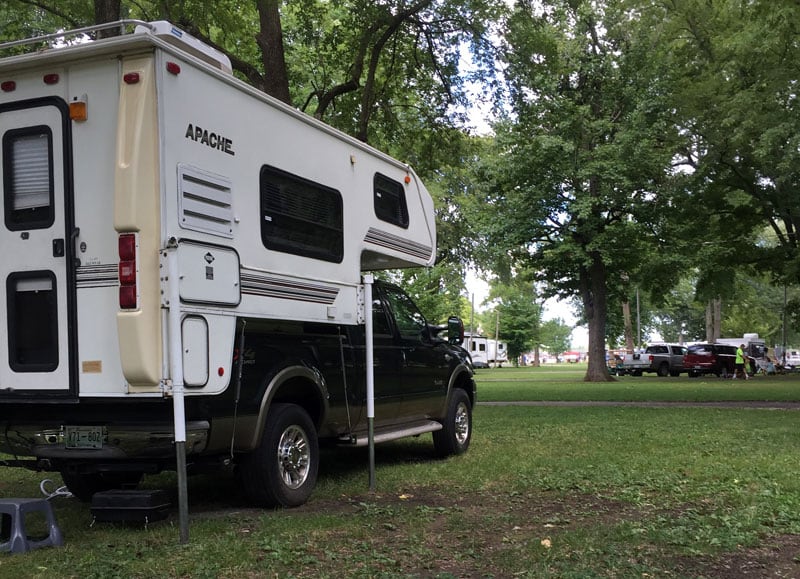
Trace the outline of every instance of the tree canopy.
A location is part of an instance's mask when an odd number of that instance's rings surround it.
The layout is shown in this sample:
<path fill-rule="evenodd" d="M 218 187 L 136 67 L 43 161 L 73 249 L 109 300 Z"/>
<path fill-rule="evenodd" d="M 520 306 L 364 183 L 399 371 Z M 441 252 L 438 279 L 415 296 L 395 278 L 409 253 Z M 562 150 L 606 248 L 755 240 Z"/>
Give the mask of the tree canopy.
<path fill-rule="evenodd" d="M 171 21 L 228 54 L 238 76 L 258 88 L 414 165 L 435 198 L 439 234 L 438 263 L 432 270 L 396 273 L 434 323 L 464 308 L 464 269 L 469 262 L 494 275 L 504 288 L 502 335 L 514 353 L 547 341 L 536 304 L 546 297 L 578 298 L 590 335 L 588 380 L 606 380 L 604 345 L 618 343 L 624 333 L 623 307 L 639 296 L 642 326 L 670 339 L 702 339 L 708 303 L 724 302 L 723 332 L 755 331 L 776 337 L 786 320 L 800 325 L 800 247 L 800 118 L 797 99 L 800 5 L 795 0 L 572 0 L 497 2 L 489 0 L 233 0 L 164 2 L 149 0 L 8 0 L 0 6 L 0 38 L 8 40 L 123 18 Z M 500 116 L 491 135 L 477 138 L 466 132 L 469 89 L 476 83 L 495 94 Z"/>

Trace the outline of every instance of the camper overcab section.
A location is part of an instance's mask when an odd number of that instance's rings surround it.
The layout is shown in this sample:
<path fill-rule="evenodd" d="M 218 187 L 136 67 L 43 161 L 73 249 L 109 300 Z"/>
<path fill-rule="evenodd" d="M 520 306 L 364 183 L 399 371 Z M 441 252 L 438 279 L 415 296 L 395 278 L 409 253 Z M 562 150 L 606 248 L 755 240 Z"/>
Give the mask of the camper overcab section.
<path fill-rule="evenodd" d="M 179 376 L 185 392 L 186 449 L 194 463 L 236 464 L 248 495 L 257 503 L 298 504 L 306 499 L 316 476 L 316 438 L 361 445 L 365 429 L 365 320 L 370 315 L 374 329 L 375 417 L 379 440 L 431 431 L 441 453 L 463 452 L 468 446 L 475 389 L 467 354 L 453 341 L 441 340 L 400 288 L 375 282 L 372 304 L 367 303 L 363 272 L 434 264 L 436 239 L 432 199 L 412 168 L 236 80 L 225 57 L 166 23 L 139 23 L 132 34 L 0 59 L 0 183 L 4 190 L 0 298 L 8 319 L 0 335 L 0 451 L 17 457 L 8 463 L 61 472 L 71 489 L 84 496 L 174 466 L 172 386 Z M 276 472 L 283 482 L 278 490 L 261 488 Z M 274 460 L 276 444 L 290 448 L 282 460 Z M 308 440 L 286 440 L 296 426 Z"/>

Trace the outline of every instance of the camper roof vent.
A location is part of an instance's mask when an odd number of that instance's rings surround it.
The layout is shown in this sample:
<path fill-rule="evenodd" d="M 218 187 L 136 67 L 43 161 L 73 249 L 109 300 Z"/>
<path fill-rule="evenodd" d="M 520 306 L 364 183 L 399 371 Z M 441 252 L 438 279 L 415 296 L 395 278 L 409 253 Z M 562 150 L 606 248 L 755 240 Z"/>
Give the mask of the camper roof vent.
<path fill-rule="evenodd" d="M 229 238 L 233 237 L 233 221 L 232 206 L 231 181 L 221 176 L 212 174 L 197 168 L 181 164 L 178 168 L 178 176 L 180 224 L 182 228 L 208 233 Z"/>
<path fill-rule="evenodd" d="M 195 38 L 167 21 L 154 21 L 149 23 L 139 25 L 134 29 L 134 34 L 150 34 L 178 47 L 184 51 L 214 66 L 227 73 L 232 74 L 231 60 L 223 53 Z"/>

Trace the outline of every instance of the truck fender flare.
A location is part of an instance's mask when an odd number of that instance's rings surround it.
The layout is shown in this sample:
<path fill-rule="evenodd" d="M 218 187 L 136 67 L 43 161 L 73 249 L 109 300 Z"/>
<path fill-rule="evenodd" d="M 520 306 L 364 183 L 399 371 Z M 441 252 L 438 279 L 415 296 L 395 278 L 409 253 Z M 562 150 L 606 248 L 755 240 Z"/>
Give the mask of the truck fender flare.
<path fill-rule="evenodd" d="M 313 393 L 312 397 L 298 395 L 296 399 L 281 397 L 281 401 L 292 402 L 304 407 L 311 417 L 318 430 L 329 408 L 329 391 L 323 376 L 315 367 L 301 363 L 297 363 L 282 368 L 267 378 L 267 383 L 262 397 L 250 447 L 255 448 L 261 439 L 270 406 L 283 385 L 290 380 L 300 379 L 313 386 Z"/>
<path fill-rule="evenodd" d="M 452 391 L 456 388 L 456 384 L 462 380 L 462 375 L 466 374 L 466 381 L 473 381 L 473 373 L 466 364 L 462 363 L 455 367 L 449 378 L 447 391 L 447 395 L 444 399 L 440 411 L 440 415 L 444 416 L 446 414 L 448 402 Z M 474 389 L 470 389 L 466 388 L 465 390 L 473 407 L 476 401 Z"/>

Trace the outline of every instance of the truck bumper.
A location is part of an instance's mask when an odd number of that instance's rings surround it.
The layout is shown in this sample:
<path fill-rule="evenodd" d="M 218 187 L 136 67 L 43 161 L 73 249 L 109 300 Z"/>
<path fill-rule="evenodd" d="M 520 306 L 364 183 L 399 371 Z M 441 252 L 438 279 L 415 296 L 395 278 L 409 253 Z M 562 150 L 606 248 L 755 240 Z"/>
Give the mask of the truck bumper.
<path fill-rule="evenodd" d="M 35 457 L 39 459 L 92 461 L 99 460 L 119 460 L 168 458 L 174 455 L 174 428 L 172 424 L 151 424 L 144 425 L 123 424 L 98 427 L 102 438 L 95 448 L 87 448 L 77 444 L 67 444 L 69 426 L 51 426 L 16 424 L 0 424 L 0 451 L 14 456 Z M 191 421 L 186 423 L 186 454 L 198 454 L 203 452 L 207 446 L 210 424 L 206 421 Z"/>

